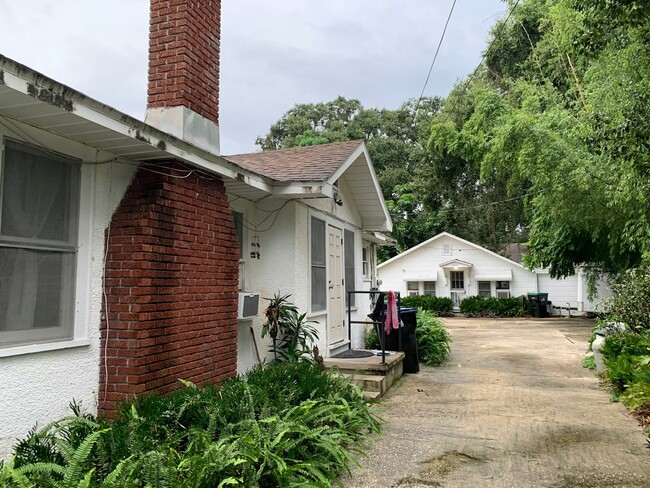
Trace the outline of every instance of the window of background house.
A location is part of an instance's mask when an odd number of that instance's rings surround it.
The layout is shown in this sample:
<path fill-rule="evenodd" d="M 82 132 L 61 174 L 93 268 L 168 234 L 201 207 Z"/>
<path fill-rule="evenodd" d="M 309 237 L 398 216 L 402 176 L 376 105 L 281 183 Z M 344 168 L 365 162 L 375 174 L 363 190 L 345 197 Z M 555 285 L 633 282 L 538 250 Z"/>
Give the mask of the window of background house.
<path fill-rule="evenodd" d="M 509 298 L 510 296 L 510 281 L 497 281 L 496 284 L 496 290 L 497 298 Z"/>
<path fill-rule="evenodd" d="M 415 296 L 419 295 L 419 282 L 413 281 L 408 281 L 407 284 L 407 295 L 410 296 Z"/>
<path fill-rule="evenodd" d="M 447 256 L 452 255 L 452 248 L 451 244 L 444 244 L 442 247 L 442 249 L 441 254 Z"/>
<path fill-rule="evenodd" d="M 311 311 L 326 310 L 327 287 L 326 266 L 326 225 L 324 221 L 312 217 L 311 222 Z"/>
<path fill-rule="evenodd" d="M 451 271 L 450 274 L 451 284 L 451 288 L 454 289 L 464 289 L 464 272 L 462 271 Z"/>
<path fill-rule="evenodd" d="M 434 281 L 426 281 L 424 282 L 423 283 L 423 294 L 426 296 L 436 296 L 436 282 Z"/>
<path fill-rule="evenodd" d="M 344 231 L 345 274 L 345 278 L 346 304 L 347 302 L 347 292 L 355 290 L 355 269 L 354 236 L 354 232 L 349 230 Z M 350 298 L 350 304 L 347 306 L 354 306 L 356 302 L 354 293 Z"/>
<path fill-rule="evenodd" d="M 24 343 L 39 343 L 73 338 L 76 261 L 80 176 L 79 164 L 20 143 L 5 140 L 4 153 L 0 175 L 0 345 L 14 345 Z"/>
<path fill-rule="evenodd" d="M 482 297 L 491 297 L 491 282 L 487 281 L 481 281 L 479 282 L 478 283 L 478 295 Z"/>

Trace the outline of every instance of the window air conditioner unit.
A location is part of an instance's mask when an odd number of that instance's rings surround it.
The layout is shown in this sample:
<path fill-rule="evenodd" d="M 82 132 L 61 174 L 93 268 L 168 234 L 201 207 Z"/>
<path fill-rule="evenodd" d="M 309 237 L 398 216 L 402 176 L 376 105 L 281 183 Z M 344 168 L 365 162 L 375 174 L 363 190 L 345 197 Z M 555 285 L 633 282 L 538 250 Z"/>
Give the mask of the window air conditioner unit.
<path fill-rule="evenodd" d="M 260 297 L 259 293 L 241 293 L 240 291 L 238 302 L 238 319 L 247 319 L 252 318 L 258 316 L 259 312 L 259 303 Z"/>
<path fill-rule="evenodd" d="M 497 298 L 510 298 L 510 292 L 508 291 L 497 291 Z"/>

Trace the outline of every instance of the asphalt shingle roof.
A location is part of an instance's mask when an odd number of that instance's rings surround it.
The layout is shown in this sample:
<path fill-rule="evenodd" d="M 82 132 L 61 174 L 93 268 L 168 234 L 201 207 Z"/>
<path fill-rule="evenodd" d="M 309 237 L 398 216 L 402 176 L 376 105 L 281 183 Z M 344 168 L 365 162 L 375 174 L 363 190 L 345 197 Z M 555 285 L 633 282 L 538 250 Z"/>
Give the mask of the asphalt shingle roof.
<path fill-rule="evenodd" d="M 297 181 L 323 181 L 345 162 L 354 151 L 362 144 L 362 140 L 355 140 L 336 143 L 332 143 L 306 147 L 283 149 L 272 151 L 224 156 L 223 158 L 245 169 L 280 182 Z"/>

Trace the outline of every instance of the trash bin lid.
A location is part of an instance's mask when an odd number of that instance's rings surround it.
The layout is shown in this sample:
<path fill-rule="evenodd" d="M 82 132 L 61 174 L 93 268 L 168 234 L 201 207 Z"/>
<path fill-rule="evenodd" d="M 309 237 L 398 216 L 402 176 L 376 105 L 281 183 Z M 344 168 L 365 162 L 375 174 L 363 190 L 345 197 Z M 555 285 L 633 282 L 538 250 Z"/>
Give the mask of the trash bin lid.
<path fill-rule="evenodd" d="M 400 313 L 417 313 L 417 308 L 409 307 L 400 307 Z"/>

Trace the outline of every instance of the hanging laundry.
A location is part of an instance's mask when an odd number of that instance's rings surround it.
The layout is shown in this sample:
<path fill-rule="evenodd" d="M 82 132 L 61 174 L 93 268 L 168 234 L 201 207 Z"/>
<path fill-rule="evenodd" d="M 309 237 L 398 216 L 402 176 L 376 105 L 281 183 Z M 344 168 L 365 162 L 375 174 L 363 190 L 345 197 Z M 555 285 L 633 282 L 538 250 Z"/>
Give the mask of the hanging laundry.
<path fill-rule="evenodd" d="M 399 321 L 397 309 L 396 298 L 394 291 L 389 291 L 387 301 L 387 309 L 386 314 L 385 329 L 386 335 L 390 335 L 391 329 L 399 329 Z"/>

